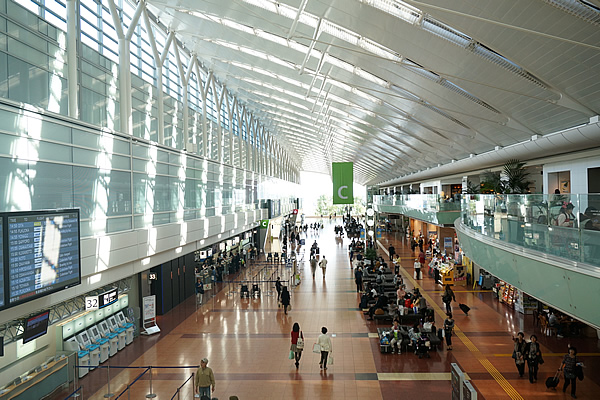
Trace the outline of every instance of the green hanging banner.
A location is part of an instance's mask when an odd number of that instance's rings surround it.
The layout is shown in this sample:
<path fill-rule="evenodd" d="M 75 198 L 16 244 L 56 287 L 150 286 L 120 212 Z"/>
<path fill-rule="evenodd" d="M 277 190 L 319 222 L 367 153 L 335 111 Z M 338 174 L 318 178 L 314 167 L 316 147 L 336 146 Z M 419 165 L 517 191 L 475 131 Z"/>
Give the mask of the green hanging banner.
<path fill-rule="evenodd" d="M 260 227 L 261 229 L 265 229 L 268 228 L 269 224 L 269 219 L 265 219 L 260 221 Z"/>
<path fill-rule="evenodd" d="M 353 193 L 353 162 L 344 162 L 342 163 L 332 163 L 333 196 L 333 204 L 354 204 Z"/>

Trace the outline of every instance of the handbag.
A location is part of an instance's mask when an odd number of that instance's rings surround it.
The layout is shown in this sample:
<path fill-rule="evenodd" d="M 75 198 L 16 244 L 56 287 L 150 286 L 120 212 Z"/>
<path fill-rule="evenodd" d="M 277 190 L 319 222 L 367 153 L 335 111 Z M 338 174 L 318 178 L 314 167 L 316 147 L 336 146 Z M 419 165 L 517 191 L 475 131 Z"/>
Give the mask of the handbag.
<path fill-rule="evenodd" d="M 545 361 L 544 360 L 540 354 L 537 358 L 537 360 L 540 365 L 544 364 Z"/>
<path fill-rule="evenodd" d="M 514 349 L 511 357 L 516 360 L 517 358 L 517 354 L 516 349 L 515 351 Z"/>
<path fill-rule="evenodd" d="M 287 357 L 291 360 L 292 358 L 293 360 L 295 355 L 294 352 L 290 350 L 289 355 L 289 357 Z"/>
<path fill-rule="evenodd" d="M 297 340 L 297 342 L 296 346 L 298 350 L 302 350 L 304 347 L 304 341 L 300 336 Z"/>
<path fill-rule="evenodd" d="M 321 352 L 321 346 L 319 344 L 315 343 L 313 345 L 313 350 L 312 348 L 313 353 L 320 354 Z"/>
<path fill-rule="evenodd" d="M 287 310 L 290 311 L 292 310 L 292 307 L 290 303 L 287 307 Z"/>
<path fill-rule="evenodd" d="M 524 359 L 521 359 L 522 354 L 520 352 L 516 352 L 515 357 L 516 355 L 515 362 L 515 363 L 521 365 L 519 364 L 524 364 Z"/>
<path fill-rule="evenodd" d="M 331 353 L 328 355 L 327 364 L 328 365 L 333 365 L 334 363 L 334 359 L 332 354 Z"/>

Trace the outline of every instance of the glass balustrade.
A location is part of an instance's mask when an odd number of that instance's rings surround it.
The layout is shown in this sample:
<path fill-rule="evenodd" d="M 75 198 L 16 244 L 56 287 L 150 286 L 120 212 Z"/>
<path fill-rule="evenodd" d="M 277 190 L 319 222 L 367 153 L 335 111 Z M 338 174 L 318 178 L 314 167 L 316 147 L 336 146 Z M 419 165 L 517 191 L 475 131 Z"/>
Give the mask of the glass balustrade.
<path fill-rule="evenodd" d="M 379 205 L 396 206 L 430 212 L 461 211 L 461 220 L 465 226 L 489 237 L 509 243 L 580 262 L 600 267 L 600 195 L 590 194 L 535 194 L 483 195 L 479 194 L 463 195 L 451 202 L 443 199 L 438 195 L 419 194 L 415 195 L 374 195 L 374 204 Z"/>

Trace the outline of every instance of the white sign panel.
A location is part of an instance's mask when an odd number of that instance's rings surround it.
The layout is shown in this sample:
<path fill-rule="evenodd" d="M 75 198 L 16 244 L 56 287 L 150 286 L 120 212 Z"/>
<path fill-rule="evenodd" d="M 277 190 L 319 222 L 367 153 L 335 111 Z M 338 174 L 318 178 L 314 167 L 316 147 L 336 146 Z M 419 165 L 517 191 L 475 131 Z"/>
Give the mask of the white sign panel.
<path fill-rule="evenodd" d="M 156 315 L 155 304 L 155 295 L 150 295 L 152 296 L 147 296 L 143 298 L 143 319 L 145 320 L 149 320 L 154 319 Z"/>
<path fill-rule="evenodd" d="M 85 297 L 85 309 L 88 310 L 98 310 L 99 308 L 99 300 L 98 296 L 92 296 L 88 297 Z"/>

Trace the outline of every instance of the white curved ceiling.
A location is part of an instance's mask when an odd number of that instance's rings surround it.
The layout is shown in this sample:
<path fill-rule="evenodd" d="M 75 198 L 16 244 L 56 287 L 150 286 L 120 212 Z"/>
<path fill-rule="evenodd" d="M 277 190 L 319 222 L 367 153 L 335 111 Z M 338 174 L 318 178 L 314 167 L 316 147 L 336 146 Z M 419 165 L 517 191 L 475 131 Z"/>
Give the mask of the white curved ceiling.
<path fill-rule="evenodd" d="M 183 42 L 247 108 L 253 111 L 276 139 L 288 149 L 305 171 L 329 172 L 331 162 L 354 161 L 355 179 L 362 184 L 374 184 L 478 154 L 526 140 L 533 135 L 544 135 L 588 122 L 590 117 L 600 114 L 600 4 L 597 0 L 431 0 L 402 2 L 393 0 L 147 0 L 149 10 Z"/>

